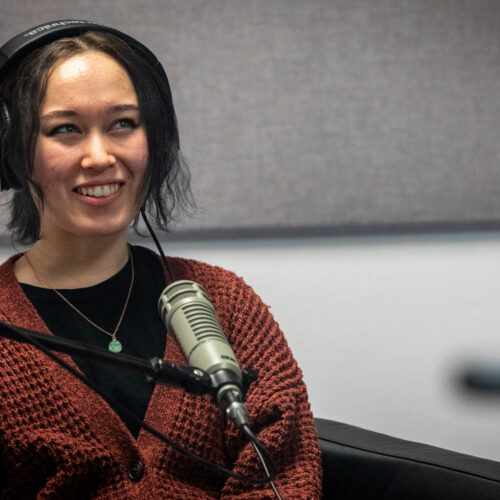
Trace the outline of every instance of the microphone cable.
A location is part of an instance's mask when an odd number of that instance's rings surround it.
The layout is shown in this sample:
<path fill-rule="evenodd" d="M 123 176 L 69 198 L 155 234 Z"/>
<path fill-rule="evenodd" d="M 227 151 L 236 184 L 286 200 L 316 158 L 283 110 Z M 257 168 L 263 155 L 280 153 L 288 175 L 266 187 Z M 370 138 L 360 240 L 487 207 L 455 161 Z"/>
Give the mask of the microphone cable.
<path fill-rule="evenodd" d="M 244 424 L 240 427 L 245 433 L 253 446 L 256 453 L 260 460 L 267 477 L 269 478 L 269 483 L 275 495 L 278 500 L 282 500 L 274 483 L 275 473 L 274 465 L 272 460 L 267 450 L 258 439 L 248 425 L 249 424 Z"/>
<path fill-rule="evenodd" d="M 158 239 L 155 233 L 146 216 L 144 207 L 141 207 L 140 211 L 144 222 L 145 223 L 150 234 L 153 239 L 156 246 L 159 252 L 166 269 L 171 278 L 172 282 L 176 280 L 169 266 L 165 255 Z"/>

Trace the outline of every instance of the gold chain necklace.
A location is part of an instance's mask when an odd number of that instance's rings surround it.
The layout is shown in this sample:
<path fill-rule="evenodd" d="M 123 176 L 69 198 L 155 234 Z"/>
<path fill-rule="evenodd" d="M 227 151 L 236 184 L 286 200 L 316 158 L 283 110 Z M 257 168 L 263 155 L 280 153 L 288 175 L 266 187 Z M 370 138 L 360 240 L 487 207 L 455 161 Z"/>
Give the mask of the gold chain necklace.
<path fill-rule="evenodd" d="M 33 271 L 38 281 L 55 292 L 63 301 L 95 328 L 111 337 L 111 340 L 108 346 L 108 350 L 114 353 L 118 353 L 122 351 L 122 346 L 121 342 L 117 340 L 116 336 L 125 314 L 130 298 L 135 278 L 134 263 L 132 253 L 129 246 L 128 249 L 131 265 L 131 280 L 126 300 L 119 319 L 112 333 L 106 330 L 98 325 L 90 319 L 67 299 L 61 292 L 48 284 L 45 280 L 41 279 L 26 253 L 23 255 Z"/>

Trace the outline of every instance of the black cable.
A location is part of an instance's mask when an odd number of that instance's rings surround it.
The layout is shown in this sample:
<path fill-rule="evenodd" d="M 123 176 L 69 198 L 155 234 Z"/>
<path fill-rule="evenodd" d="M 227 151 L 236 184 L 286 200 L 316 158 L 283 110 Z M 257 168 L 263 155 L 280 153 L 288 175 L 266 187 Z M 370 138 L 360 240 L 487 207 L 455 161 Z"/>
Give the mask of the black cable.
<path fill-rule="evenodd" d="M 172 281 L 175 281 L 174 276 L 170 269 L 165 255 L 157 237 L 152 228 L 146 216 L 144 206 L 140 210 L 143 219 L 150 233 L 150 234 L 154 241 L 169 275 L 170 275 Z"/>
<path fill-rule="evenodd" d="M 268 480 L 275 495 L 278 500 L 282 500 L 274 483 L 275 473 L 274 465 L 272 460 L 267 450 L 263 445 L 258 439 L 250 428 L 247 424 L 243 424 L 241 428 L 245 433 L 249 439 L 255 451 L 261 462 L 263 468 L 267 476 Z"/>
<path fill-rule="evenodd" d="M 114 405 L 130 417 L 148 432 L 162 441 L 172 448 L 191 459 L 199 462 L 213 470 L 219 473 L 223 473 L 228 476 L 241 481 L 256 484 L 263 484 L 269 482 L 269 474 L 264 478 L 254 478 L 237 473 L 232 471 L 188 450 L 147 424 L 141 419 L 127 408 L 110 397 L 103 394 L 98 387 L 83 374 L 79 372 L 70 365 L 39 342 L 31 338 L 21 330 L 15 329 L 16 333 L 23 338 L 26 342 L 35 346 L 43 352 L 54 361 L 84 383 L 88 387 L 112 405 Z M 263 446 L 259 441 L 259 445 L 265 450 Z M 5 324 L 8 328 L 10 325 Z M 254 434 L 248 429 L 252 435 Z"/>
<path fill-rule="evenodd" d="M 256 453 L 258 456 L 261 462 L 262 466 L 264 470 L 268 476 L 270 485 L 275 495 L 275 496 L 278 500 L 282 500 L 282 499 L 274 483 L 273 479 L 270 478 L 268 469 L 265 461 L 257 444 L 252 440 L 250 441 L 254 448 Z"/>

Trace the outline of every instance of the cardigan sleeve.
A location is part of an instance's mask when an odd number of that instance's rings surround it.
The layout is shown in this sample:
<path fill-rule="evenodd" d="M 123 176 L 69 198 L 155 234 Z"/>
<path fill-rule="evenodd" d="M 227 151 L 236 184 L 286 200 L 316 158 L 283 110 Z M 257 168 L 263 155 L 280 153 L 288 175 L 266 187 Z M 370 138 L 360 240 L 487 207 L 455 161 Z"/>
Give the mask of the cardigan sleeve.
<path fill-rule="evenodd" d="M 276 470 L 275 486 L 283 499 L 291 498 L 309 500 L 321 497 L 321 461 L 318 440 L 302 374 L 280 329 L 269 310 L 254 291 L 239 278 L 235 278 L 235 284 L 229 288 L 230 292 L 222 300 L 219 318 L 231 344 L 241 368 L 251 367 L 259 372 L 258 380 L 252 384 L 247 394 L 246 403 L 250 419 L 250 427 L 271 454 Z M 252 446 L 232 424 L 228 422 L 226 447 L 235 472 L 255 477 L 264 477 L 264 472 Z M 229 478 L 222 489 L 221 498 L 242 499 L 253 499 L 276 498 L 269 484 L 259 485 L 238 481 Z"/>

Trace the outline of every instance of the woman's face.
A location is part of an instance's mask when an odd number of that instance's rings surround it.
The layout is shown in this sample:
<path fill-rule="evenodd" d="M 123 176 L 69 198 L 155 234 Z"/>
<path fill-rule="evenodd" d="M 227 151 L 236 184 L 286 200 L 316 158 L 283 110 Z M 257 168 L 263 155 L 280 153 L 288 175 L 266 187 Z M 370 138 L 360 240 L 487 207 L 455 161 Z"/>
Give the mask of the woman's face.
<path fill-rule="evenodd" d="M 132 83 L 125 69 L 109 56 L 99 51 L 89 51 L 55 63 L 49 74 L 46 92 L 40 107 L 40 129 L 35 150 L 33 178 L 40 186 L 44 196 L 44 205 L 41 211 L 41 237 L 46 238 L 59 235 L 88 236 L 119 234 L 125 233 L 131 221 L 137 214 L 141 201 L 139 192 L 148 161 L 148 149 L 146 133 L 140 115 L 138 99 Z"/>

